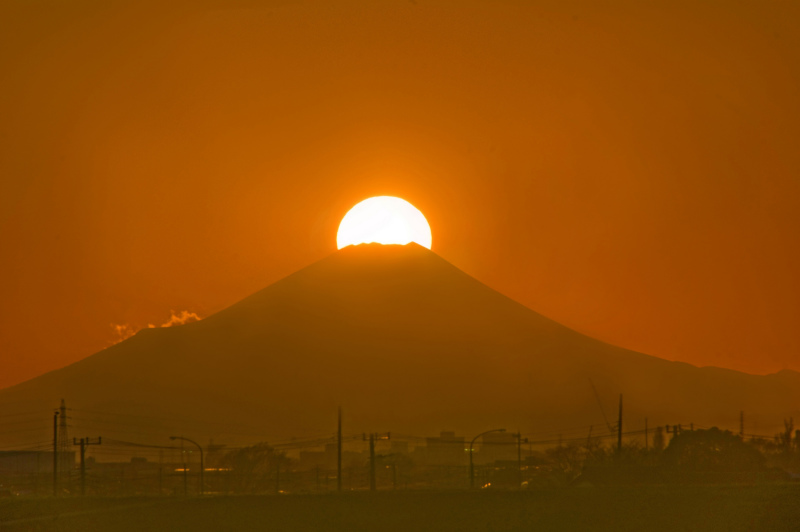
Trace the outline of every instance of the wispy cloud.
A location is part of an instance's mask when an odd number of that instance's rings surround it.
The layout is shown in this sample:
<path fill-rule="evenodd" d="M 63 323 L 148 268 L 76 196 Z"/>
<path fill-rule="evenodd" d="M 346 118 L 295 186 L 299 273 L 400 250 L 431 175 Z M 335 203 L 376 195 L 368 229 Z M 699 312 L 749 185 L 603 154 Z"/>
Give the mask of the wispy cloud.
<path fill-rule="evenodd" d="M 134 327 L 129 324 L 111 324 L 115 334 L 115 338 L 112 345 L 120 342 L 134 335 L 138 330 L 138 329 Z"/>
<path fill-rule="evenodd" d="M 188 323 L 201 320 L 201 317 L 196 313 L 184 310 L 177 313 L 172 309 L 170 319 L 166 322 L 159 326 L 162 327 L 169 327 Z M 148 324 L 148 328 L 156 328 L 156 326 L 152 324 Z"/>
<path fill-rule="evenodd" d="M 129 324 L 111 324 L 115 337 L 111 345 L 124 341 L 134 335 L 140 330 L 144 328 L 157 328 L 177 326 L 192 322 L 199 321 L 202 319 L 197 313 L 185 310 L 177 312 L 171 309 L 170 319 L 160 325 L 148 324 L 144 327 L 139 327 Z"/>

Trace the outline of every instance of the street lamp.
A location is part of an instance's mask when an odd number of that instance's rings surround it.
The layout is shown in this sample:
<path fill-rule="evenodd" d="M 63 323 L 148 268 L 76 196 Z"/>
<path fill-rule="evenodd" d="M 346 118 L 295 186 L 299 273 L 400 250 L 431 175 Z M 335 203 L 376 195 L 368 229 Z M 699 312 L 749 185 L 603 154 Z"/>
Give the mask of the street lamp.
<path fill-rule="evenodd" d="M 201 446 L 196 442 L 190 439 L 186 438 L 182 436 L 171 436 L 169 440 L 183 440 L 195 445 L 199 449 L 200 453 L 200 495 L 203 495 L 204 489 L 204 465 L 203 450 Z"/>
<path fill-rule="evenodd" d="M 522 438 L 521 432 L 514 434 L 517 440 L 517 460 L 518 464 L 517 475 L 517 480 L 518 488 L 522 489 L 522 471 L 521 448 L 521 443 L 525 442 L 526 443 L 528 442 L 528 438 Z"/>
<path fill-rule="evenodd" d="M 469 462 L 470 484 L 470 489 L 474 489 L 474 469 L 473 460 L 474 444 L 476 440 L 480 437 L 489 433 L 498 432 L 505 432 L 505 429 L 493 429 L 479 434 L 473 438 L 470 444 L 469 449 Z"/>

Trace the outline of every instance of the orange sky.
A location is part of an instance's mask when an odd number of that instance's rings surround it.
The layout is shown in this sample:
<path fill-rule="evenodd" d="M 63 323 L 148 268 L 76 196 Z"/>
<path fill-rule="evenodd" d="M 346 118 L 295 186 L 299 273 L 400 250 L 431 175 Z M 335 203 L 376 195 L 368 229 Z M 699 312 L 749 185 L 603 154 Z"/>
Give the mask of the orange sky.
<path fill-rule="evenodd" d="M 400 195 L 424 211 L 433 229 L 433 250 L 466 272 L 537 311 L 582 332 L 619 345 L 669 359 L 763 373 L 800 367 L 800 278 L 800 4 L 789 2 L 633 2 L 555 1 L 270 2 L 209 0 L 193 2 L 8 1 L 0 3 L 0 295 L 0 386 L 10 385 L 85 357 L 115 341 L 114 323 L 140 327 L 169 321 L 171 309 L 208 315 L 334 251 L 337 223 L 352 205 L 371 195 Z"/>

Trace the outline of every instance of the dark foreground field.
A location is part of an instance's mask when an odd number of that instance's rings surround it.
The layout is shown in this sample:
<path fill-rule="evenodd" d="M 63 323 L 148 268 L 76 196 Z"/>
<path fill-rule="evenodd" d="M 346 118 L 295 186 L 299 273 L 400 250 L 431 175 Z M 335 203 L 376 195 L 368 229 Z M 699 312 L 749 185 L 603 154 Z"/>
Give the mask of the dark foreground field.
<path fill-rule="evenodd" d="M 7 531 L 236 531 L 262 530 L 289 531 L 341 530 L 346 531 L 507 531 L 516 530 L 549 531 L 767 531 L 800 530 L 800 485 L 745 487 L 690 487 L 580 488 L 527 492 L 396 492 L 191 498 L 102 498 L 50 500 L 12 499 L 0 501 L 0 530 Z"/>

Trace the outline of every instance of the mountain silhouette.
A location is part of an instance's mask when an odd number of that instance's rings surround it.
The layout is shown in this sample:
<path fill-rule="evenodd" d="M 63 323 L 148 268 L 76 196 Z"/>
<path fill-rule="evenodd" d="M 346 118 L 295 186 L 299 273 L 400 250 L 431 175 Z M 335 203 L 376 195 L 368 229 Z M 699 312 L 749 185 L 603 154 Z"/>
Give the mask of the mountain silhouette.
<path fill-rule="evenodd" d="M 651 425 L 684 423 L 738 429 L 739 411 L 745 411 L 748 425 L 764 432 L 782 426 L 783 418 L 799 417 L 800 375 L 790 371 L 764 376 L 668 361 L 604 343 L 563 326 L 498 293 L 420 245 L 390 246 L 370 244 L 346 247 L 203 320 L 176 327 L 148 329 L 79 362 L 0 391 L 0 411 L 42 411 L 47 416 L 63 397 L 72 409 L 72 430 L 136 441 L 162 441 L 174 431 L 224 442 L 328 434 L 334 430 L 337 406 L 344 408 L 346 427 L 355 431 L 387 431 L 428 436 L 447 429 L 470 435 L 496 426 L 574 436 L 568 428 L 595 425 L 595 433 L 608 430 L 602 409 L 615 423 L 618 393 L 625 396 L 625 431 L 643 428 L 645 416 Z M 45 422 L 42 437 L 49 433 Z"/>

